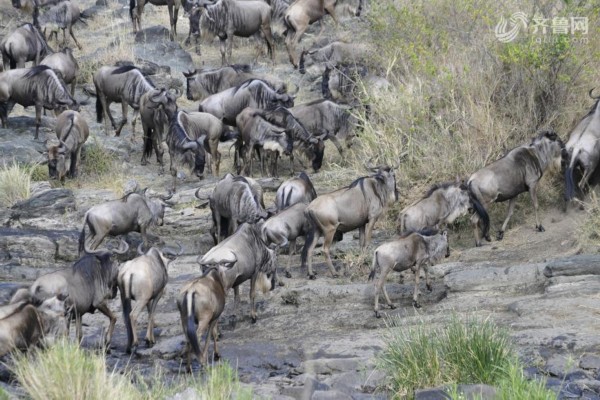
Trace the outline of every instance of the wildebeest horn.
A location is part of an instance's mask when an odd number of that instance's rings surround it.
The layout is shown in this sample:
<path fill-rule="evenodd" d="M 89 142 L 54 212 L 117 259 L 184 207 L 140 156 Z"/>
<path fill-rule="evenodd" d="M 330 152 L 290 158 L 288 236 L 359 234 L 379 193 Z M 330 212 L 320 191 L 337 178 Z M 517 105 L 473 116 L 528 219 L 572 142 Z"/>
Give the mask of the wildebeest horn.
<path fill-rule="evenodd" d="M 122 239 L 121 238 L 121 242 L 123 249 L 121 249 L 121 244 L 117 250 L 113 250 L 113 253 L 120 255 L 127 253 L 128 249 L 129 251 L 129 246 L 127 242 Z"/>
<path fill-rule="evenodd" d="M 177 242 L 178 250 L 176 253 L 172 248 L 168 247 L 163 248 L 161 251 L 163 254 L 170 255 L 176 257 L 181 256 L 179 255 L 183 254 L 184 249 L 180 242 Z"/>
<path fill-rule="evenodd" d="M 184 144 L 182 148 L 185 150 L 190 150 L 188 149 L 194 150 L 198 148 L 198 143 L 195 141 L 189 141 Z"/>
<path fill-rule="evenodd" d="M 593 91 L 595 88 L 595 87 L 591 89 L 590 88 L 589 95 L 592 99 L 596 100 L 600 98 L 600 96 L 594 97 L 593 95 Z"/>
<path fill-rule="evenodd" d="M 143 245 L 144 245 L 143 241 L 141 242 L 140 243 L 137 248 L 137 254 L 140 255 L 140 256 L 145 254 L 145 252 L 143 250 Z"/>
<path fill-rule="evenodd" d="M 183 93 L 183 91 L 178 88 L 176 88 L 171 90 L 174 97 L 177 98 L 181 97 Z"/>
<path fill-rule="evenodd" d="M 166 195 L 159 195 L 159 198 L 164 201 L 170 200 L 173 197 L 174 193 L 175 192 L 171 192 Z"/>
<path fill-rule="evenodd" d="M 88 247 L 88 243 L 85 243 L 84 248 L 85 253 L 92 255 L 98 255 L 104 253 L 112 253 L 117 254 L 119 255 L 124 254 L 128 251 L 129 247 L 129 245 L 122 239 L 121 238 L 121 242 L 123 246 L 123 250 L 118 250 L 122 247 L 121 246 L 120 244 L 119 249 L 115 250 L 102 249 L 92 250 Z"/>

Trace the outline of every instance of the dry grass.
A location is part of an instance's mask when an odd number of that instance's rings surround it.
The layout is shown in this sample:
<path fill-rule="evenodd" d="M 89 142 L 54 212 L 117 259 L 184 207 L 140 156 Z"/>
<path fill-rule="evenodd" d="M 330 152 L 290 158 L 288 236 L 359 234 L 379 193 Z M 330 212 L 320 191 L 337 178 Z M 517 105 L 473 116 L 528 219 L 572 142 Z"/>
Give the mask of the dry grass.
<path fill-rule="evenodd" d="M 600 238 L 600 199 L 598 196 L 597 191 L 591 191 L 587 197 L 586 202 L 581 202 L 577 201 L 573 206 L 577 207 L 579 205 L 583 206 L 587 217 L 583 219 L 583 223 L 578 228 L 576 232 L 579 244 L 583 246 L 584 249 L 597 251 L 598 247 L 598 241 Z"/>
<path fill-rule="evenodd" d="M 0 206 L 9 207 L 20 201 L 27 199 L 30 195 L 30 186 L 32 179 L 32 168 L 24 167 L 13 161 L 10 165 L 5 163 L 0 167 Z"/>

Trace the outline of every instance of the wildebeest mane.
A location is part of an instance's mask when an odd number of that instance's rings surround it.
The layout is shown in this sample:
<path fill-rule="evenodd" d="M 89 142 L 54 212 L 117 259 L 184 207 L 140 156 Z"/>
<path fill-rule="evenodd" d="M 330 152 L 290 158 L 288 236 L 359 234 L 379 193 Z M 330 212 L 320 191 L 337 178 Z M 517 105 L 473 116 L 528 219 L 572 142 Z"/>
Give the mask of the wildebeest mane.
<path fill-rule="evenodd" d="M 116 69 L 111 72 L 111 76 L 112 75 L 120 74 L 128 72 L 132 70 L 138 70 L 140 69 L 133 65 L 121 65 L 123 66 L 118 66 Z"/>
<path fill-rule="evenodd" d="M 451 187 L 456 185 L 456 182 L 450 181 L 449 182 L 437 183 L 431 186 L 423 197 L 423 198 L 427 198 L 431 196 L 434 192 L 440 189 L 447 189 Z"/>
<path fill-rule="evenodd" d="M 593 99 L 595 99 L 595 101 L 589 112 L 580 120 L 582 120 L 593 114 L 594 114 L 595 111 L 600 101 L 600 97 L 593 97 L 592 94 L 594 88 L 592 88 L 589 93 L 590 97 Z"/>
<path fill-rule="evenodd" d="M 235 70 L 235 72 L 240 73 L 240 72 L 249 73 L 251 72 L 251 66 L 248 64 L 233 64 L 229 66 Z"/>
<path fill-rule="evenodd" d="M 94 255 L 88 254 L 79 259 L 72 267 L 72 272 L 81 275 L 86 282 L 95 282 L 99 281 L 108 283 L 111 279 L 111 266 L 112 268 L 111 255 L 109 252 L 106 252 Z"/>
<path fill-rule="evenodd" d="M 29 78 L 34 77 L 47 70 L 51 70 L 51 67 L 50 67 L 46 65 L 39 65 L 31 68 L 30 69 L 24 76 L 25 78 Z"/>
<path fill-rule="evenodd" d="M 220 0 L 213 4 L 205 6 L 205 12 L 202 17 L 203 23 L 206 27 L 211 33 L 216 34 L 225 29 L 226 24 L 229 11 L 229 8 L 227 2 Z"/>
<path fill-rule="evenodd" d="M 317 194 L 312 182 L 307 174 L 303 171 L 302 171 L 299 176 L 299 178 L 305 182 L 310 188 L 311 195 L 315 198 L 317 197 Z"/>
<path fill-rule="evenodd" d="M 176 148 L 182 149 L 184 144 L 192 140 L 187 134 L 181 123 L 180 118 L 184 111 L 179 111 L 174 118 L 170 121 L 169 133 L 174 140 L 171 144 L 174 144 Z"/>
<path fill-rule="evenodd" d="M 427 227 L 420 230 L 408 230 L 404 232 L 399 235 L 400 238 L 405 238 L 411 235 L 412 234 L 417 234 L 423 236 L 428 236 L 426 237 L 437 235 L 439 232 L 439 230 L 431 227 Z"/>
<path fill-rule="evenodd" d="M 243 176 L 239 175 L 241 176 L 234 176 L 233 178 L 233 182 L 242 182 L 249 185 L 249 183 L 247 179 Z"/>

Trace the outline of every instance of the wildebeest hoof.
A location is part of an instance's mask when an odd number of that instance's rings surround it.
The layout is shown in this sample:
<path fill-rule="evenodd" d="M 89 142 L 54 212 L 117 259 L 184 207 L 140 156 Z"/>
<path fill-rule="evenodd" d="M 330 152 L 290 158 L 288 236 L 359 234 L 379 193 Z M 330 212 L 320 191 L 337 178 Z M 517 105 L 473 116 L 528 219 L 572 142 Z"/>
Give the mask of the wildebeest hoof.
<path fill-rule="evenodd" d="M 543 232 L 545 231 L 544 227 L 540 224 L 541 225 L 536 226 L 536 228 L 538 231 L 539 232 Z"/>
<path fill-rule="evenodd" d="M 314 274 L 309 274 L 308 277 L 310 280 L 316 280 L 316 275 Z"/>
<path fill-rule="evenodd" d="M 504 235 L 504 231 L 498 231 L 496 237 L 498 241 L 503 240 Z"/>
<path fill-rule="evenodd" d="M 221 357 L 219 353 L 218 352 L 214 352 L 214 353 L 213 357 L 215 361 L 217 361 L 221 359 Z"/>
<path fill-rule="evenodd" d="M 257 321 L 257 317 L 256 316 L 252 316 L 251 319 L 251 320 L 254 325 Z"/>
<path fill-rule="evenodd" d="M 335 273 L 336 274 L 332 274 L 333 279 L 334 278 L 338 278 L 339 276 L 339 274 Z"/>
<path fill-rule="evenodd" d="M 278 284 L 280 287 L 284 287 L 285 285 L 285 284 L 282 280 L 278 280 Z"/>
<path fill-rule="evenodd" d="M 421 306 L 419 302 L 414 300 L 413 301 L 413 307 L 416 308 L 421 308 Z"/>
<path fill-rule="evenodd" d="M 154 346 L 154 342 L 149 340 L 145 340 L 147 348 L 152 348 Z"/>
<path fill-rule="evenodd" d="M 389 304 L 390 309 L 392 309 L 392 310 L 397 308 L 397 306 L 393 304 Z"/>
<path fill-rule="evenodd" d="M 433 290 L 433 288 L 431 284 L 426 284 L 426 287 L 429 292 L 432 292 Z"/>
<path fill-rule="evenodd" d="M 285 271 L 285 277 L 288 278 L 292 278 L 292 274 L 288 271 Z"/>
<path fill-rule="evenodd" d="M 376 318 L 381 318 L 381 313 L 380 315 L 379 311 L 376 310 L 375 313 Z"/>
<path fill-rule="evenodd" d="M 475 246 L 477 247 L 481 247 L 481 242 L 477 242 L 476 240 Z"/>
<path fill-rule="evenodd" d="M 485 236 L 485 240 L 489 242 L 491 242 L 491 238 L 489 234 Z"/>

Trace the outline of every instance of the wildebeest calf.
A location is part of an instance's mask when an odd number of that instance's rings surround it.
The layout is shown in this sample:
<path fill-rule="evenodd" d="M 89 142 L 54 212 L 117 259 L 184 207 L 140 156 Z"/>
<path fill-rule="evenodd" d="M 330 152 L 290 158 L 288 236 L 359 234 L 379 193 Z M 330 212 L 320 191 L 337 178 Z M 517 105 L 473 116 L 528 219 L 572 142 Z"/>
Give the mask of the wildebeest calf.
<path fill-rule="evenodd" d="M 415 272 L 415 284 L 413 296 L 413 306 L 419 309 L 418 296 L 419 292 L 418 287 L 421 267 L 425 268 L 426 278 L 426 283 L 428 290 L 432 291 L 427 264 L 433 265 L 444 256 L 449 257 L 449 245 L 446 231 L 439 233 L 435 231 L 422 231 L 411 233 L 391 242 L 384 243 L 375 250 L 373 257 L 373 262 L 369 280 L 374 280 L 378 267 L 382 269 L 376 288 L 374 308 L 376 317 L 379 318 L 379 296 L 382 289 L 387 303 L 391 309 L 395 308 L 389 297 L 384 285 L 388 273 L 392 270 L 399 272 L 412 268 Z"/>
<path fill-rule="evenodd" d="M 60 114 L 57 119 L 56 128 L 56 133 L 60 143 L 58 146 L 51 146 L 48 150 L 48 158 L 49 176 L 60 181 L 64 180 L 65 176 L 72 178 L 76 177 L 78 172 L 78 164 L 80 160 L 81 150 L 89 135 L 89 128 L 87 123 L 81 114 L 76 111 L 67 110 Z M 69 165 L 69 171 L 67 174 L 67 162 Z"/>

